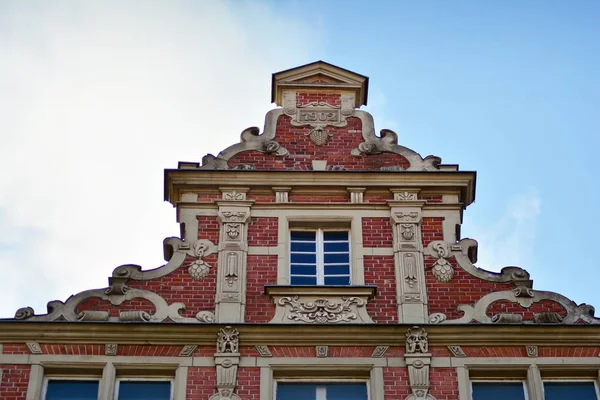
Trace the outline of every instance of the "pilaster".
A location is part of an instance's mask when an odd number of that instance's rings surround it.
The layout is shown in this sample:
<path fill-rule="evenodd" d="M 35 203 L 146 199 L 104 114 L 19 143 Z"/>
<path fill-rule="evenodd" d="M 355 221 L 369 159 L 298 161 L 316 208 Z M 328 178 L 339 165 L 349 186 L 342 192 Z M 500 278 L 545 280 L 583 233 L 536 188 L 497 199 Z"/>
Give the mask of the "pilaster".
<path fill-rule="evenodd" d="M 217 202 L 218 208 L 218 215 L 221 225 L 218 255 L 217 290 L 215 304 L 215 318 L 217 322 L 243 322 L 244 318 L 246 295 L 246 276 L 248 243 L 247 245 L 248 224 L 252 202 L 246 200 L 246 192 L 232 189 L 222 189 L 224 201 Z"/>
<path fill-rule="evenodd" d="M 418 190 L 412 189 L 392 189 L 394 196 L 394 201 L 389 201 L 393 231 L 393 241 L 397 298 L 398 319 L 399 323 L 427 323 L 427 302 L 421 228 L 422 208 L 425 202 L 417 199 Z"/>

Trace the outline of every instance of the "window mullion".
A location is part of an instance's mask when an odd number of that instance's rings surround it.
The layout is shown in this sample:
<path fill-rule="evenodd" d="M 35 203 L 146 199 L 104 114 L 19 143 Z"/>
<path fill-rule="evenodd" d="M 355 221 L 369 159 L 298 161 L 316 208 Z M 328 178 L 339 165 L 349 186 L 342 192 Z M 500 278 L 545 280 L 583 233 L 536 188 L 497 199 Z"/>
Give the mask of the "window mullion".
<path fill-rule="evenodd" d="M 324 386 L 317 386 L 316 389 L 316 394 L 315 399 L 318 400 L 327 400 L 326 391 L 326 387 Z"/>
<path fill-rule="evenodd" d="M 323 230 L 319 229 L 316 232 L 316 245 L 317 277 L 317 285 L 324 285 L 324 239 Z"/>

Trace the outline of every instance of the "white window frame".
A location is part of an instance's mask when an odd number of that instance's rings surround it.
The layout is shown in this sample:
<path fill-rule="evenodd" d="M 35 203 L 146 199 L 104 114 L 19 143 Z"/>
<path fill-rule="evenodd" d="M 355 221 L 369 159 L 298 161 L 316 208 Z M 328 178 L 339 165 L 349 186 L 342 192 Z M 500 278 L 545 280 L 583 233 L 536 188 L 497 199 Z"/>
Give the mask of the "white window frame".
<path fill-rule="evenodd" d="M 470 379 L 470 391 L 469 396 L 471 400 L 473 400 L 473 383 L 497 383 L 495 384 L 502 383 L 521 383 L 522 385 L 525 400 L 529 400 L 527 385 L 527 381 L 524 379 Z"/>
<path fill-rule="evenodd" d="M 174 379 L 170 378 L 149 378 L 132 376 L 130 377 L 116 377 L 115 381 L 114 400 L 118 400 L 119 396 L 120 383 L 124 381 L 143 382 L 169 382 L 170 388 L 169 400 L 174 400 Z"/>
<path fill-rule="evenodd" d="M 347 228 L 293 228 L 289 230 L 288 242 L 289 244 L 289 263 L 288 272 L 290 279 L 290 284 L 292 277 L 291 264 L 292 254 L 292 232 L 315 232 L 316 278 L 316 286 L 324 286 L 325 275 L 324 270 L 324 232 L 347 232 L 347 240 L 344 242 L 348 243 L 348 271 L 349 285 L 353 285 L 353 276 L 352 272 L 353 268 L 352 251 L 352 234 L 351 229 Z M 346 252 L 333 252 L 332 254 L 343 254 Z M 301 275 L 295 274 L 295 276 L 308 276 L 312 277 L 314 275 Z M 294 263 L 298 265 L 304 265 L 300 263 Z M 342 277 L 346 275 L 338 275 Z"/>
<path fill-rule="evenodd" d="M 370 400 L 371 393 L 370 380 L 358 378 L 354 379 L 350 378 L 346 379 L 334 379 L 312 378 L 303 379 L 289 378 L 280 378 L 278 379 L 274 379 L 273 384 L 273 400 L 283 400 L 281 399 L 277 399 L 277 386 L 279 381 L 280 382 L 302 384 L 314 384 L 317 386 L 315 400 L 326 400 L 326 391 L 324 385 L 332 383 L 364 383 L 366 387 L 367 400 Z M 319 386 L 320 383 L 323 386 Z"/>
<path fill-rule="evenodd" d="M 600 400 L 600 389 L 597 380 L 589 378 L 587 379 L 584 378 L 580 379 L 574 378 L 570 379 L 558 378 L 543 378 L 542 380 L 543 396 L 545 397 L 545 382 L 562 383 L 593 383 L 596 395 L 596 400 Z"/>
<path fill-rule="evenodd" d="M 97 394 L 96 398 L 99 399 L 101 389 L 102 379 L 97 376 L 85 376 L 77 375 L 73 376 L 63 375 L 58 376 L 44 376 L 41 395 L 40 399 L 45 400 L 47 393 L 49 381 L 89 381 L 93 381 L 98 382 L 98 387 Z"/>

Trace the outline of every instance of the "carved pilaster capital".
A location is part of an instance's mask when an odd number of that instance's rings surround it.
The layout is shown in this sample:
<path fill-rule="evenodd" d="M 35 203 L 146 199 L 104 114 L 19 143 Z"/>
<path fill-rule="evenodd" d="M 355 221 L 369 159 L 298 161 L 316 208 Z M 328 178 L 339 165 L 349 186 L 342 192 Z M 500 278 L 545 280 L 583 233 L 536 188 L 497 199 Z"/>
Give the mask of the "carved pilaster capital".
<path fill-rule="evenodd" d="M 421 222 L 422 216 L 422 212 L 421 208 L 415 207 L 391 207 L 391 216 L 392 220 L 395 224 L 408 223 L 417 224 Z"/>

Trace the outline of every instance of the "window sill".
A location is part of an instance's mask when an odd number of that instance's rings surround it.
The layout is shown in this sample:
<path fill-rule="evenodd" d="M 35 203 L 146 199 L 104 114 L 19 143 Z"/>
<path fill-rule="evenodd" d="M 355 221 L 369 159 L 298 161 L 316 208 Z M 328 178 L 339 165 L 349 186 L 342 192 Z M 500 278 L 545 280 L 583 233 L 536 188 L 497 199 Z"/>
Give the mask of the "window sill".
<path fill-rule="evenodd" d="M 374 323 L 366 311 L 366 306 L 369 300 L 373 298 L 376 293 L 376 286 L 293 286 L 267 285 L 264 292 L 273 300 L 276 307 L 276 314 L 270 323 L 327 324 L 362 323 Z"/>

